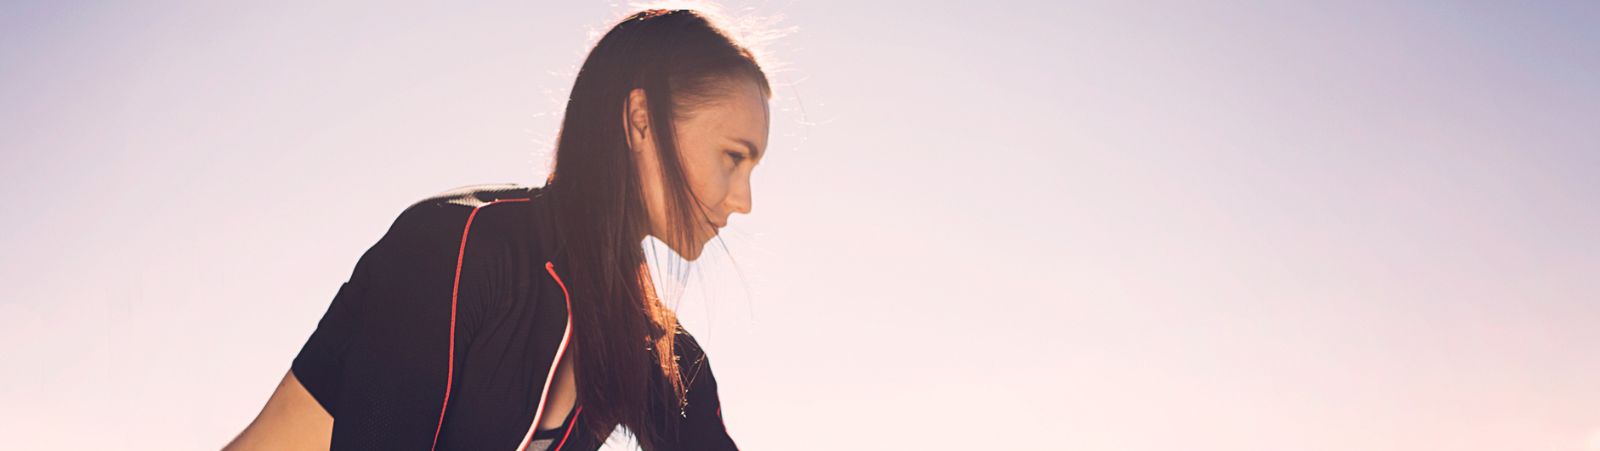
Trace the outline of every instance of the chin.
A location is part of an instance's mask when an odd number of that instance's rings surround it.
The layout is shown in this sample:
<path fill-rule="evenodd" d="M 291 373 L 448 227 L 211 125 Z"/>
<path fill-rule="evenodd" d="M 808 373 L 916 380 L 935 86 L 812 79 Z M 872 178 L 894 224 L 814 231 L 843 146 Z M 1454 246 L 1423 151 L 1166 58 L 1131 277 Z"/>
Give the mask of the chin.
<path fill-rule="evenodd" d="M 694 246 L 691 250 L 691 252 L 683 253 L 685 252 L 679 252 L 685 261 L 696 261 L 701 255 L 703 251 L 703 246 Z"/>
<path fill-rule="evenodd" d="M 670 249 L 681 257 L 684 261 L 696 261 L 700 256 L 703 250 L 703 243 L 686 248 L 681 246 L 669 246 Z"/>

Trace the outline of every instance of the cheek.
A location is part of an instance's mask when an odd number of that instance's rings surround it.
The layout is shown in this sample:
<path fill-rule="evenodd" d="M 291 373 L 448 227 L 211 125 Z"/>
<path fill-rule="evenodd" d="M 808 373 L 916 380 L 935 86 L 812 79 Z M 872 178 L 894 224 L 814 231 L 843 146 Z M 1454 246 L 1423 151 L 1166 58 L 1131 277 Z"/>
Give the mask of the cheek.
<path fill-rule="evenodd" d="M 731 176 L 716 168 L 710 168 L 691 182 L 697 195 L 708 208 L 716 208 L 727 194 Z"/>
<path fill-rule="evenodd" d="M 686 176 L 693 191 L 708 207 L 713 208 L 717 206 L 726 195 L 732 174 L 728 173 L 722 162 L 715 158 L 721 151 L 717 151 L 708 156 L 704 154 L 697 155 L 696 161 L 689 165 Z"/>

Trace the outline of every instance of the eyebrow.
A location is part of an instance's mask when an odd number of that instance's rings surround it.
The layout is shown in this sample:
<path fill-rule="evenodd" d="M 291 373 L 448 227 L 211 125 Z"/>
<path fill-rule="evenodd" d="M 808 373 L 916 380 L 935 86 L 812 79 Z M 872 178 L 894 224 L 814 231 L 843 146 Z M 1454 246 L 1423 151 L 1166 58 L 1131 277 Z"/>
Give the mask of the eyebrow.
<path fill-rule="evenodd" d="M 734 140 L 739 143 L 745 146 L 751 155 L 751 159 L 759 161 L 761 154 L 760 150 L 750 141 L 746 139 L 740 138 L 735 138 Z"/>

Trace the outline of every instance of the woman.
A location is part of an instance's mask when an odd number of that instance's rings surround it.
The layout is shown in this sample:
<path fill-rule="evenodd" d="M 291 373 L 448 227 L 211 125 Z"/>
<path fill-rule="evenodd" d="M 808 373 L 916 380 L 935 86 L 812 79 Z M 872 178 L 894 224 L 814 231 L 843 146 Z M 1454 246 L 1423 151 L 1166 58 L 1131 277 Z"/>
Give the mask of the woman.
<path fill-rule="evenodd" d="M 482 185 L 464 187 L 423 199 L 401 212 L 385 235 L 362 256 L 261 413 L 227 449 L 594 450 L 620 425 L 647 450 L 703 450 L 736 449 L 724 428 L 710 362 L 655 295 L 640 242 L 653 235 L 688 260 L 695 260 L 731 214 L 751 212 L 750 174 L 767 145 L 770 85 L 753 55 L 700 14 L 689 10 L 647 10 L 625 18 L 600 39 L 583 63 L 566 108 L 552 173 L 541 187 Z"/>

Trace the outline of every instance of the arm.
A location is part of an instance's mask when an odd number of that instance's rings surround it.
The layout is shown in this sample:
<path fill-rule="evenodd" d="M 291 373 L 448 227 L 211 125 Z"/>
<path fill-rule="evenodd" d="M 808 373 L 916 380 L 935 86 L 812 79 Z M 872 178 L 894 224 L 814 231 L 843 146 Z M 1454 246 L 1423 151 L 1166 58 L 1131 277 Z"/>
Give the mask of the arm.
<path fill-rule="evenodd" d="M 257 417 L 235 438 L 222 450 L 226 451 L 279 450 L 329 450 L 333 419 L 307 391 L 290 370 L 283 378 Z"/>
<path fill-rule="evenodd" d="M 256 418 L 225 447 L 224 451 L 280 450 L 330 450 L 334 417 L 331 403 L 336 396 L 343 352 L 357 322 L 370 268 L 379 258 L 380 245 L 374 245 L 363 254 L 349 280 L 342 284 L 313 332 L 303 346 Z"/>
<path fill-rule="evenodd" d="M 474 249 L 463 251 L 463 227 L 470 209 L 433 202 L 417 202 L 400 214 L 383 237 L 360 257 L 348 281 L 344 282 L 291 364 L 290 369 L 259 415 L 225 450 L 273 449 L 392 448 L 394 444 L 426 444 L 434 440 L 441 428 L 443 403 L 452 367 L 459 372 L 463 360 L 456 356 L 451 367 L 446 361 L 470 344 L 486 300 L 502 298 L 489 292 L 503 267 L 492 247 L 501 241 L 477 239 Z M 459 287 L 459 320 L 456 314 Z"/>

